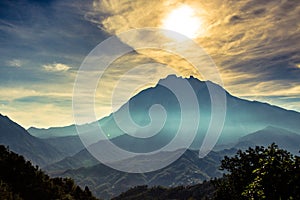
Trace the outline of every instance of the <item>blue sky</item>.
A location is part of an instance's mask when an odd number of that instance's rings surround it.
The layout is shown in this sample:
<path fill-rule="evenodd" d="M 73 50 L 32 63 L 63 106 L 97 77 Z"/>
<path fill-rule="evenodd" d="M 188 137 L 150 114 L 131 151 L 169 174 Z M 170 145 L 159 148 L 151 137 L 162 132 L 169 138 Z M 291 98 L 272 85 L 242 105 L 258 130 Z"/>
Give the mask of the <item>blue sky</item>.
<path fill-rule="evenodd" d="M 206 50 L 216 63 L 224 83 L 224 87 L 232 94 L 242 98 L 267 102 L 288 109 L 300 111 L 300 19 L 300 1 L 270 1 L 264 2 L 257 0 L 234 1 L 206 0 L 200 2 L 191 0 L 182 1 L 178 0 L 152 1 L 91 1 L 43 1 L 23 0 L 9 1 L 5 0 L 0 2 L 0 113 L 7 115 L 17 122 L 26 127 L 35 126 L 40 127 L 61 126 L 73 123 L 72 110 L 72 94 L 76 73 L 86 55 L 99 43 L 110 36 L 133 28 L 154 27 L 161 27 L 164 21 L 172 11 L 183 5 L 188 5 L 198 13 L 202 21 L 201 34 L 193 39 Z M 161 58 L 155 54 L 148 55 L 139 52 L 134 55 L 129 55 L 119 62 L 123 62 L 127 65 L 146 62 L 150 60 L 165 64 Z M 154 82 L 167 73 L 153 72 L 147 68 L 143 73 L 152 73 Z M 137 81 L 142 78 L 142 72 L 136 72 L 136 76 L 132 80 Z M 113 74 L 105 80 L 108 84 L 115 79 Z M 109 108 L 98 116 L 100 117 L 109 114 Z M 187 77 L 189 72 L 184 72 Z"/>

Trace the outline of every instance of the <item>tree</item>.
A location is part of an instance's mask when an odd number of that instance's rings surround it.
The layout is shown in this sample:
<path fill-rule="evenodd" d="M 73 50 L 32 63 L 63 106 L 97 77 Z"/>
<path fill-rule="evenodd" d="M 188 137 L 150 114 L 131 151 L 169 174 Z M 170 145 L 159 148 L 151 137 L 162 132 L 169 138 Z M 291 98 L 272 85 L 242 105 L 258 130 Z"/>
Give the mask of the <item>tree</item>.
<path fill-rule="evenodd" d="M 221 162 L 221 170 L 226 170 L 227 174 L 224 175 L 222 179 L 214 180 L 213 182 L 216 188 L 216 199 L 237 199 L 235 200 L 252 199 L 300 199 L 300 195 L 298 191 L 300 191 L 300 158 L 291 154 L 283 149 L 279 149 L 274 143 L 267 148 L 262 147 L 250 148 L 244 152 L 239 150 L 235 156 L 230 158 L 226 156 L 224 158 Z"/>
<path fill-rule="evenodd" d="M 24 157 L 14 153 L 10 151 L 2 145 L 0 145 L 0 199 L 4 199 L 11 200 L 9 199 L 19 200 L 26 199 L 35 200 L 41 200 L 39 199 L 47 200 L 58 199 L 67 200 L 71 199 L 82 200 L 97 200 L 95 198 L 87 187 L 83 190 L 75 184 L 73 180 L 69 178 L 51 178 L 37 167 L 32 166 L 30 162 L 25 160 Z"/>

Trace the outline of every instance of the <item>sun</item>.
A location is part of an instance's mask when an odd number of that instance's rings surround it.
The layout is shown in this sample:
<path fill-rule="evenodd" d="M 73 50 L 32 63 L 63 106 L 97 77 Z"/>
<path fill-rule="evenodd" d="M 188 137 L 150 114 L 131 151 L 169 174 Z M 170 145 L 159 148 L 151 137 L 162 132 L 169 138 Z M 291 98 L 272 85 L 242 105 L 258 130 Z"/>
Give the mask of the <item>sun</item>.
<path fill-rule="evenodd" d="M 187 37 L 192 39 L 197 37 L 199 34 L 201 30 L 202 22 L 201 18 L 197 15 L 196 11 L 191 7 L 187 5 L 183 5 L 173 10 L 162 22 L 162 28 L 174 31 L 186 36 Z"/>

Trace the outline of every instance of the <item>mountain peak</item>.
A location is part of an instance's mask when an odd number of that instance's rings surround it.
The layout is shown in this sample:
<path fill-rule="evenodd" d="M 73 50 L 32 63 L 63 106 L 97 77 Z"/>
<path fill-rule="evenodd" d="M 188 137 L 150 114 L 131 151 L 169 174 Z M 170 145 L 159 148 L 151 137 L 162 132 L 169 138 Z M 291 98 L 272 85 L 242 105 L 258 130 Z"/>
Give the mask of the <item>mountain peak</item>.
<path fill-rule="evenodd" d="M 206 81 L 202 81 L 197 78 L 193 76 L 186 77 L 180 76 L 175 75 L 177 74 L 171 74 L 169 75 L 165 78 L 160 79 L 158 83 L 158 84 L 163 82 L 166 81 L 177 81 L 186 80 L 190 82 L 190 83 L 193 82 L 197 82 L 198 84 L 202 82 L 203 83 Z"/>
<path fill-rule="evenodd" d="M 249 134 L 240 138 L 238 143 L 237 143 L 236 147 L 241 148 L 247 147 L 248 149 L 248 146 L 267 146 L 274 142 L 275 143 L 282 148 L 286 149 L 292 153 L 294 154 L 298 154 L 299 150 L 300 135 L 294 132 L 292 132 L 283 128 L 281 128 L 274 126 L 269 126 L 271 125 L 268 126 L 255 132 Z"/>
<path fill-rule="evenodd" d="M 15 151 L 17 153 L 22 154 L 25 158 L 30 160 L 34 163 L 43 166 L 53 161 L 58 161 L 56 160 L 62 159 L 61 153 L 59 152 L 51 146 L 37 138 L 36 138 L 31 135 L 21 126 L 7 117 L 0 114 L 0 144 L 7 146 L 9 146 L 11 150 Z"/>
<path fill-rule="evenodd" d="M 11 126 L 15 128 L 20 129 L 23 131 L 23 128 L 25 131 L 25 129 L 15 122 L 13 121 L 7 116 L 0 114 L 0 123 L 3 125 L 5 125 L 5 127 L 3 126 L 4 127 L 0 127 L 1 128 L 0 130 L 1 130 L 8 126 Z M 3 134 L 6 132 L 0 132 Z"/>
<path fill-rule="evenodd" d="M 174 75 L 176 74 L 170 74 L 172 75 L 168 75 L 166 78 L 160 79 L 156 86 L 161 85 L 171 85 L 174 87 L 180 88 L 188 83 L 195 91 L 197 93 L 201 90 L 207 90 L 207 88 L 209 85 L 215 87 L 213 86 L 220 87 L 220 86 L 210 81 L 203 81 L 198 79 L 193 76 L 186 77 L 180 76 Z"/>
<path fill-rule="evenodd" d="M 9 116 L 3 115 L 0 113 L 0 119 L 2 120 L 6 119 L 4 120 L 11 120 L 7 117 Z"/>
<path fill-rule="evenodd" d="M 175 81 L 179 81 L 185 79 L 181 76 L 178 76 L 174 74 L 171 74 L 166 77 L 161 79 L 160 79 L 158 83 L 157 82 L 157 86 L 159 84 L 163 84 L 164 82 Z"/>

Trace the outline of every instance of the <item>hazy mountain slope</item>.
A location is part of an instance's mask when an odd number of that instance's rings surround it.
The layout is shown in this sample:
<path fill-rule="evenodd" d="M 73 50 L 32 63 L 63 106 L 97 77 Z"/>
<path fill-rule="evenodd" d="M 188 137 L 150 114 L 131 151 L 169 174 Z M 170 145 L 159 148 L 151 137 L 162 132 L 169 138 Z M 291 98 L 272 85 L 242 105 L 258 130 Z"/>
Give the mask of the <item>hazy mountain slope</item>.
<path fill-rule="evenodd" d="M 161 170 L 155 172 L 142 174 L 130 174 L 117 171 L 97 162 L 86 150 L 84 150 L 72 157 L 63 160 L 51 166 L 46 170 L 50 170 L 57 169 L 57 165 L 61 171 L 68 168 L 73 168 L 73 170 L 67 170 L 62 176 L 69 176 L 75 179 L 78 184 L 87 185 L 100 197 L 104 197 L 107 198 L 119 193 L 133 186 L 146 184 L 151 186 L 156 185 L 170 186 L 183 185 L 188 185 L 192 183 L 196 183 L 201 180 L 205 180 L 219 175 L 218 168 L 220 159 L 224 157 L 225 155 L 230 156 L 235 153 L 237 148 L 248 149 L 249 146 L 254 146 L 258 145 L 267 146 L 273 142 L 277 143 L 280 147 L 297 152 L 299 151 L 300 137 L 299 135 L 283 129 L 272 127 L 268 127 L 259 131 L 252 133 L 240 138 L 235 148 L 216 152 L 211 152 L 208 156 L 203 159 L 198 159 L 198 152 L 189 150 L 185 152 L 181 158 L 167 167 Z M 122 138 L 125 136 L 121 136 L 112 140 L 116 143 L 119 141 L 127 141 Z M 138 163 L 138 159 L 135 157 L 127 160 L 127 162 L 131 162 Z M 98 145 L 102 145 L 99 141 Z M 61 175 L 59 173 L 55 175 Z"/>
<path fill-rule="evenodd" d="M 163 169 L 153 172 L 140 174 L 130 173 L 126 173 L 115 170 L 101 164 L 86 168 L 82 168 L 74 170 L 69 170 L 62 174 L 62 176 L 67 176 L 72 178 L 80 185 L 87 185 L 98 197 L 105 198 L 110 198 L 119 194 L 124 191 L 125 191 L 134 186 L 139 185 L 147 185 L 151 186 L 158 185 L 167 186 L 190 185 L 202 182 L 203 180 L 207 180 L 213 177 L 219 177 L 221 174 L 218 169 L 220 160 L 223 158 L 224 152 L 228 155 L 232 155 L 237 151 L 234 149 L 223 152 L 212 152 L 206 157 L 202 159 L 199 159 L 197 151 L 188 150 L 176 161 Z M 127 159 L 127 162 L 136 162 L 135 158 Z"/>
<path fill-rule="evenodd" d="M 39 138 L 44 138 L 61 137 L 75 135 L 77 135 L 76 128 L 74 125 L 69 125 L 71 126 L 60 127 L 42 128 L 40 128 L 30 127 L 27 131 L 32 135 Z"/>
<path fill-rule="evenodd" d="M 168 76 L 166 79 L 160 80 L 160 83 L 154 87 L 144 90 L 129 100 L 127 104 L 129 105 L 131 117 L 136 123 L 142 126 L 150 123 L 149 108 L 154 104 L 161 104 L 166 110 L 168 117 L 163 128 L 158 134 L 149 138 L 136 138 L 126 134 L 116 125 L 112 115 L 111 115 L 100 120 L 99 123 L 103 130 L 108 133 L 113 137 L 111 141 L 118 146 L 123 149 L 134 152 L 149 152 L 160 148 L 167 144 L 173 137 L 180 123 L 180 116 L 179 105 L 177 100 L 173 93 L 160 84 L 167 82 L 176 87 L 187 80 L 193 88 L 199 101 L 200 114 L 199 131 L 190 149 L 198 149 L 201 145 L 209 123 L 211 115 L 210 110 L 210 96 L 207 87 L 207 83 L 212 87 L 221 87 L 208 81 L 204 82 L 192 77 L 188 79 L 179 78 L 175 76 Z M 226 92 L 227 98 L 227 108 L 226 119 L 221 136 L 219 140 L 219 147 L 222 147 L 222 144 L 236 143 L 240 137 L 264 128 L 271 125 L 291 131 L 295 132 L 300 130 L 300 113 L 283 109 L 278 107 L 263 103 L 244 100 L 235 97 Z M 81 152 L 46 168 L 50 173 L 70 168 L 75 169 L 79 167 L 89 166 L 95 164 L 95 160 L 86 152 Z M 126 119 L 125 104 L 117 112 Z M 101 147 L 103 140 L 92 145 Z M 193 119 L 189 119 L 188 123 L 198 123 Z M 152 116 L 160 120 L 161 116 L 160 114 Z M 92 129 L 87 125 L 85 125 L 88 131 Z M 140 134 L 138 129 L 135 134 Z M 101 133 L 91 133 L 96 135 Z M 190 133 L 187 129 L 186 134 Z M 98 124 L 92 123 L 93 126 Z"/>
<path fill-rule="evenodd" d="M 85 148 L 80 139 L 79 136 L 75 135 L 77 136 L 68 136 L 60 137 L 46 138 L 41 140 L 49 144 L 54 147 L 59 151 L 64 153 L 64 156 L 71 156 L 79 152 L 83 149 Z"/>
<path fill-rule="evenodd" d="M 94 166 L 94 165 L 99 164 L 99 161 L 94 158 L 86 149 L 84 149 L 72 156 L 69 156 L 57 162 L 51 164 L 47 166 L 43 167 L 43 171 L 44 169 L 48 174 L 53 175 L 61 174 L 62 173 L 69 169 L 78 169 L 78 168 Z"/>
<path fill-rule="evenodd" d="M 30 127 L 27 131 L 32 135 L 39 138 L 45 139 L 52 138 L 56 138 L 70 136 L 78 136 L 78 133 L 75 125 L 70 125 L 68 126 L 62 127 L 58 127 L 42 128 Z M 118 134 L 115 134 L 115 137 L 123 133 L 118 129 L 119 128 L 115 129 L 115 124 L 111 123 L 112 118 L 109 116 L 107 117 L 105 117 L 98 121 L 88 124 L 80 125 L 78 126 L 82 128 L 80 129 L 85 129 L 85 132 L 89 133 L 94 130 L 94 128 L 100 125 L 102 127 L 106 130 L 110 129 L 111 130 L 112 130 L 112 137 L 114 137 L 114 133 L 113 132 L 118 132 Z"/>
<path fill-rule="evenodd" d="M 249 146 L 253 147 L 254 146 L 267 146 L 274 142 L 275 143 L 281 148 L 285 149 L 292 153 L 297 154 L 299 153 L 300 149 L 300 135 L 280 128 L 269 126 L 263 129 L 247 135 L 239 139 L 239 141 L 235 146 L 235 148 L 240 148 L 245 149 L 249 147 Z"/>
<path fill-rule="evenodd" d="M 12 121 L 7 117 L 0 114 L 0 144 L 7 146 L 13 151 L 24 156 L 27 159 L 31 160 L 35 164 L 42 166 L 46 165 L 59 160 L 63 158 L 62 153 L 58 151 L 53 147 L 39 139 L 32 136 L 26 130 L 16 123 Z"/>
<path fill-rule="evenodd" d="M 99 161 L 94 158 L 88 151 L 87 149 L 82 149 L 81 151 L 72 156 L 69 156 L 55 163 L 53 163 L 47 166 L 43 167 L 43 170 L 52 175 L 56 175 L 61 173 L 67 170 L 68 169 L 76 169 L 84 167 L 90 167 L 100 163 L 99 162 Z M 148 147 L 142 140 L 141 143 L 135 143 L 135 141 L 131 137 L 124 135 L 111 139 L 111 142 L 121 147 L 127 147 L 128 151 L 133 150 L 137 148 L 143 150 L 140 152 L 146 152 L 152 150 L 155 145 Z M 224 147 L 220 147 L 217 153 L 223 156 L 231 153 L 233 152 L 225 149 L 227 149 L 232 147 L 232 145 L 224 145 Z M 100 141 L 96 143 L 91 146 L 101 146 L 103 141 Z"/>
<path fill-rule="evenodd" d="M 193 88 L 199 102 L 200 116 L 200 121 L 196 123 L 194 119 L 187 119 L 189 124 L 199 123 L 199 130 L 196 139 L 192 146 L 194 148 L 198 148 L 201 144 L 210 122 L 211 114 L 211 103 L 210 96 L 207 85 L 213 88 L 219 88 L 221 87 L 209 81 L 200 81 L 192 77 L 185 79 L 171 75 L 166 78 L 161 80 L 155 87 L 146 89 L 142 91 L 133 97 L 115 113 L 123 119 L 127 119 L 127 114 L 126 107 L 129 106 L 131 116 L 134 122 L 141 126 L 145 126 L 150 122 L 149 111 L 150 107 L 155 104 L 159 104 L 163 106 L 168 116 L 163 127 L 158 134 L 150 138 L 142 139 L 132 137 L 126 140 L 133 144 L 143 143 L 143 149 L 135 145 L 120 144 L 125 149 L 131 149 L 136 146 L 135 152 L 141 152 L 146 150 L 144 148 L 151 149 L 155 149 L 163 146 L 171 140 L 176 132 L 180 123 L 181 115 L 180 107 L 178 101 L 175 96 L 170 90 L 163 86 L 166 83 L 179 88 L 187 80 Z M 222 134 L 218 143 L 225 143 L 236 142 L 241 137 L 249 133 L 263 128 L 270 125 L 279 127 L 294 132 L 300 130 L 300 113 L 283 109 L 278 107 L 267 104 L 254 101 L 249 101 L 237 98 L 224 91 L 227 97 L 227 105 L 226 120 L 224 125 Z M 99 124 L 104 132 L 112 138 L 125 134 L 124 130 L 133 130 L 129 124 L 123 123 L 124 126 L 121 130 L 116 123 L 112 115 L 99 120 Z M 68 134 L 75 135 L 75 126 L 67 126 L 69 127 L 55 128 L 46 130 L 28 129 L 31 133 L 40 137 L 45 137 L 51 129 L 51 135 L 55 137 Z M 158 121 L 163 121 L 161 113 L 154 113 L 153 118 Z M 138 129 L 132 133 L 137 135 L 143 131 Z M 88 133 L 90 130 L 89 125 L 85 125 Z M 97 141 L 97 137 L 92 141 Z M 187 134 L 190 130 L 186 130 Z M 100 133 L 93 133 L 96 135 Z M 95 126 L 97 123 L 93 123 Z"/>

